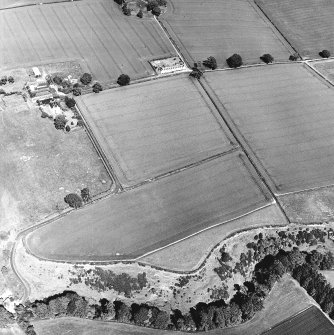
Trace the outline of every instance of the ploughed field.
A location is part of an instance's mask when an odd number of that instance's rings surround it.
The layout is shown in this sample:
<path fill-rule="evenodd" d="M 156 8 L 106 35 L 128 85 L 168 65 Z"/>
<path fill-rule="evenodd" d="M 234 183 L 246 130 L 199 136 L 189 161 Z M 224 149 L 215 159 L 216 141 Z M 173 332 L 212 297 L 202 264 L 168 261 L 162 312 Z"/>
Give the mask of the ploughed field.
<path fill-rule="evenodd" d="M 334 334 L 334 326 L 328 318 L 316 307 L 312 306 L 306 310 L 290 318 L 285 321 L 274 327 L 270 330 L 261 335 L 292 335 L 296 334 L 311 335 L 327 335 Z"/>
<path fill-rule="evenodd" d="M 115 195 L 79 210 L 74 211 L 62 218 L 36 230 L 27 236 L 26 245 L 34 255 L 50 259 L 77 260 L 96 260 L 133 258 L 171 243 L 211 226 L 239 216 L 269 203 L 270 195 L 265 191 L 264 187 L 242 153 L 236 152 L 212 160 L 132 190 Z"/>
<path fill-rule="evenodd" d="M 98 141 L 111 164 L 115 169 L 118 177 L 123 185 L 132 185 L 144 180 L 157 176 L 227 151 L 233 148 L 232 138 L 212 103 L 198 83 L 187 75 L 181 75 L 176 77 L 171 77 L 105 91 L 98 94 L 85 95 L 78 100 L 79 108 Z"/>
<path fill-rule="evenodd" d="M 155 74 L 147 60 L 156 58 L 172 56 L 175 52 L 171 44 L 157 23 L 153 20 L 125 17 L 114 1 L 101 0 L 83 1 L 78 1 L 19 8 L 0 11 L 1 32 L 0 37 L 0 67 L 9 67 L 25 63 L 37 65 L 41 62 L 75 59 L 85 61 L 89 71 L 93 74 L 94 78 L 103 82 L 114 82 L 121 73 L 126 73 L 132 78 L 142 77 Z"/>
<path fill-rule="evenodd" d="M 284 36 L 302 56 L 308 56 L 314 58 L 319 58 L 318 53 L 324 49 L 334 52 L 334 45 L 333 34 L 334 24 L 333 20 L 334 10 L 334 2 L 329 0 L 293 0 L 254 0 L 261 8 Z"/>
<path fill-rule="evenodd" d="M 322 80 L 311 70 L 300 64 L 285 64 L 244 69 L 239 71 L 229 71 L 210 73 L 205 73 L 205 78 L 225 108 L 228 115 L 232 118 L 234 125 L 238 128 L 253 154 L 253 158 L 259 166 L 264 168 L 264 172 L 278 194 L 303 190 L 333 184 L 334 180 L 333 172 L 334 156 L 333 152 L 334 138 L 333 126 L 334 122 L 333 108 L 334 104 L 334 96 L 332 87 Z"/>
<path fill-rule="evenodd" d="M 265 53 L 269 53 L 277 60 L 287 60 L 291 52 L 288 46 L 279 34 L 262 15 L 258 8 L 253 4 L 247 1 L 241 0 L 217 0 L 208 2 L 200 0 L 170 0 L 171 4 L 171 11 L 159 18 L 170 34 L 191 66 L 197 61 L 201 61 L 205 59 L 209 56 L 215 56 L 219 67 L 227 67 L 225 60 L 234 53 L 240 54 L 245 64 L 261 63 L 259 57 Z"/>

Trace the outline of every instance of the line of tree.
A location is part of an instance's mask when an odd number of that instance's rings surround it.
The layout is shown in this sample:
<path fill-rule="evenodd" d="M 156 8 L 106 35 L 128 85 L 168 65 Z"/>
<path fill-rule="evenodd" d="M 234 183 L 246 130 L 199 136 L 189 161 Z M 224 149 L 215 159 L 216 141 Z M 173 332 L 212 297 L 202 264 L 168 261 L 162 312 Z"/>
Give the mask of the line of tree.
<path fill-rule="evenodd" d="M 176 309 L 169 312 L 147 304 L 134 304 L 130 305 L 118 300 L 112 302 L 102 298 L 97 304 L 91 304 L 84 298 L 74 292 L 68 291 L 44 300 L 17 306 L 17 321 L 28 334 L 34 334 L 31 322 L 35 320 L 59 317 L 77 317 L 95 320 L 114 320 L 120 322 L 160 329 L 191 331 L 205 331 L 213 329 L 220 329 L 237 325 L 250 319 L 263 307 L 263 302 L 275 283 L 286 273 L 290 273 L 320 305 L 323 310 L 332 318 L 334 318 L 334 291 L 319 270 L 331 269 L 334 265 L 334 256 L 329 252 L 324 254 L 315 250 L 311 252 L 301 252 L 296 246 L 290 251 L 281 250 L 275 255 L 266 255 L 255 267 L 253 279 L 241 285 L 235 285 L 235 294 L 228 304 L 222 299 L 207 303 L 202 302 L 191 308 L 187 314 Z M 221 262 L 227 262 L 231 259 L 226 252 L 221 253 Z M 12 317 L 6 314 L 7 319 Z"/>

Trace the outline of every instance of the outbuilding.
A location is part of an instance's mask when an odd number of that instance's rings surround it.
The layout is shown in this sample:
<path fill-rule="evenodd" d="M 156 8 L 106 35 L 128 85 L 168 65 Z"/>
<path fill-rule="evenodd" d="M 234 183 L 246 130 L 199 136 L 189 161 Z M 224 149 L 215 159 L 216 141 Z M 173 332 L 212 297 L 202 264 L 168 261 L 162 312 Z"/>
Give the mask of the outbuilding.
<path fill-rule="evenodd" d="M 39 67 L 34 67 L 32 68 L 35 78 L 41 77 L 41 73 L 39 69 L 37 68 Z"/>

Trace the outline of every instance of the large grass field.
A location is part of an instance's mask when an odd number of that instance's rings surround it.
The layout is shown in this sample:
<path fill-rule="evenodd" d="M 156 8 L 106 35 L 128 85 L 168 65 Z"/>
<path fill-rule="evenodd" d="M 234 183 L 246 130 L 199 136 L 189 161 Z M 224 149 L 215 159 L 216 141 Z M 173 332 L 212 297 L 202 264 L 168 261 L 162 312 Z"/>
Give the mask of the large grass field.
<path fill-rule="evenodd" d="M 97 80 L 104 82 L 115 82 L 120 73 L 126 73 L 132 78 L 142 77 L 155 74 L 147 60 L 176 54 L 173 47 L 157 23 L 153 20 L 125 17 L 114 1 L 100 0 L 81 1 L 60 3 L 12 9 L 0 11 L 1 32 L 0 37 L 0 67 L 9 67 L 24 63 L 37 65 L 41 62 L 74 59 L 85 61 L 89 70 Z"/>
<path fill-rule="evenodd" d="M 56 129 L 50 120 L 41 118 L 38 108 L 30 109 L 20 96 L 13 95 L 4 99 L 0 103 L 0 136 L 1 140 L 0 149 L 0 222 L 1 230 L 7 231 L 11 229 L 21 229 L 36 223 L 46 216 L 57 213 L 67 207 L 63 199 L 67 193 L 79 192 L 84 187 L 88 187 L 93 195 L 106 191 L 111 187 L 111 181 L 99 157 L 84 130 L 73 132 L 67 134 Z"/>
<path fill-rule="evenodd" d="M 216 110 L 197 81 L 192 80 L 188 75 L 181 75 L 176 77 L 172 77 L 128 86 L 101 92 L 99 95 L 93 94 L 84 96 L 78 101 L 79 107 L 92 130 L 114 168 L 122 184 L 128 186 L 185 166 L 232 149 L 232 138 Z"/>
<path fill-rule="evenodd" d="M 333 146 L 334 142 L 334 134 L 333 130 L 334 118 L 333 108 L 334 102 L 334 90 L 322 80 L 312 71 L 300 64 L 287 64 L 250 68 L 241 70 L 207 73 L 205 78 L 225 108 L 223 113 L 227 113 L 250 147 L 259 166 L 263 166 L 278 194 L 296 191 L 333 184 L 334 180 L 332 169 L 334 162 Z"/>
<path fill-rule="evenodd" d="M 95 204 L 71 213 L 65 217 L 36 230 L 27 237 L 27 246 L 35 255 L 50 259 L 98 260 L 124 258 L 133 258 L 188 236 L 201 230 L 248 212 L 268 203 L 270 199 L 242 154 L 237 152 L 213 160 L 142 186 L 110 197 Z"/>
<path fill-rule="evenodd" d="M 334 12 L 334 2 L 330 0 L 293 0 L 254 0 L 259 5 L 269 18 L 299 53 L 303 56 L 308 56 L 314 58 L 319 58 L 318 52 L 324 49 L 330 50 L 333 54 L 334 50 L 333 30 L 334 26 L 333 18 Z"/>
<path fill-rule="evenodd" d="M 215 0 L 210 2 L 199 0 L 170 0 L 171 4 L 171 11 L 161 17 L 162 22 L 186 58 L 190 65 L 197 61 L 201 61 L 205 59 L 209 56 L 214 56 L 217 60 L 219 67 L 227 67 L 225 60 L 234 53 L 239 53 L 246 64 L 261 63 L 259 57 L 266 53 L 271 53 L 276 60 L 287 60 L 290 54 L 290 50 L 280 35 L 261 14 L 254 7 L 250 2 L 242 0 Z"/>

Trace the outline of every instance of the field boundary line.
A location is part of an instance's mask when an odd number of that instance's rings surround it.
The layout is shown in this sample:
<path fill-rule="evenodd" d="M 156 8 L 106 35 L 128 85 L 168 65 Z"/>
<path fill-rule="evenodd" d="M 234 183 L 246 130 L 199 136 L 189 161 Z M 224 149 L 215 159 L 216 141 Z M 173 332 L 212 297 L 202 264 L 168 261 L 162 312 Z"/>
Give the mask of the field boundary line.
<path fill-rule="evenodd" d="M 253 167 L 258 176 L 270 193 L 272 197 L 276 202 L 279 208 L 283 214 L 287 222 L 291 223 L 289 218 L 282 207 L 277 198 L 275 191 L 277 187 L 257 157 L 236 125 L 235 125 L 226 108 L 217 96 L 207 81 L 204 76 L 204 82 L 201 78 L 199 81 L 205 91 L 217 109 L 219 113 L 240 146 L 242 150 L 245 154 L 250 163 Z"/>

